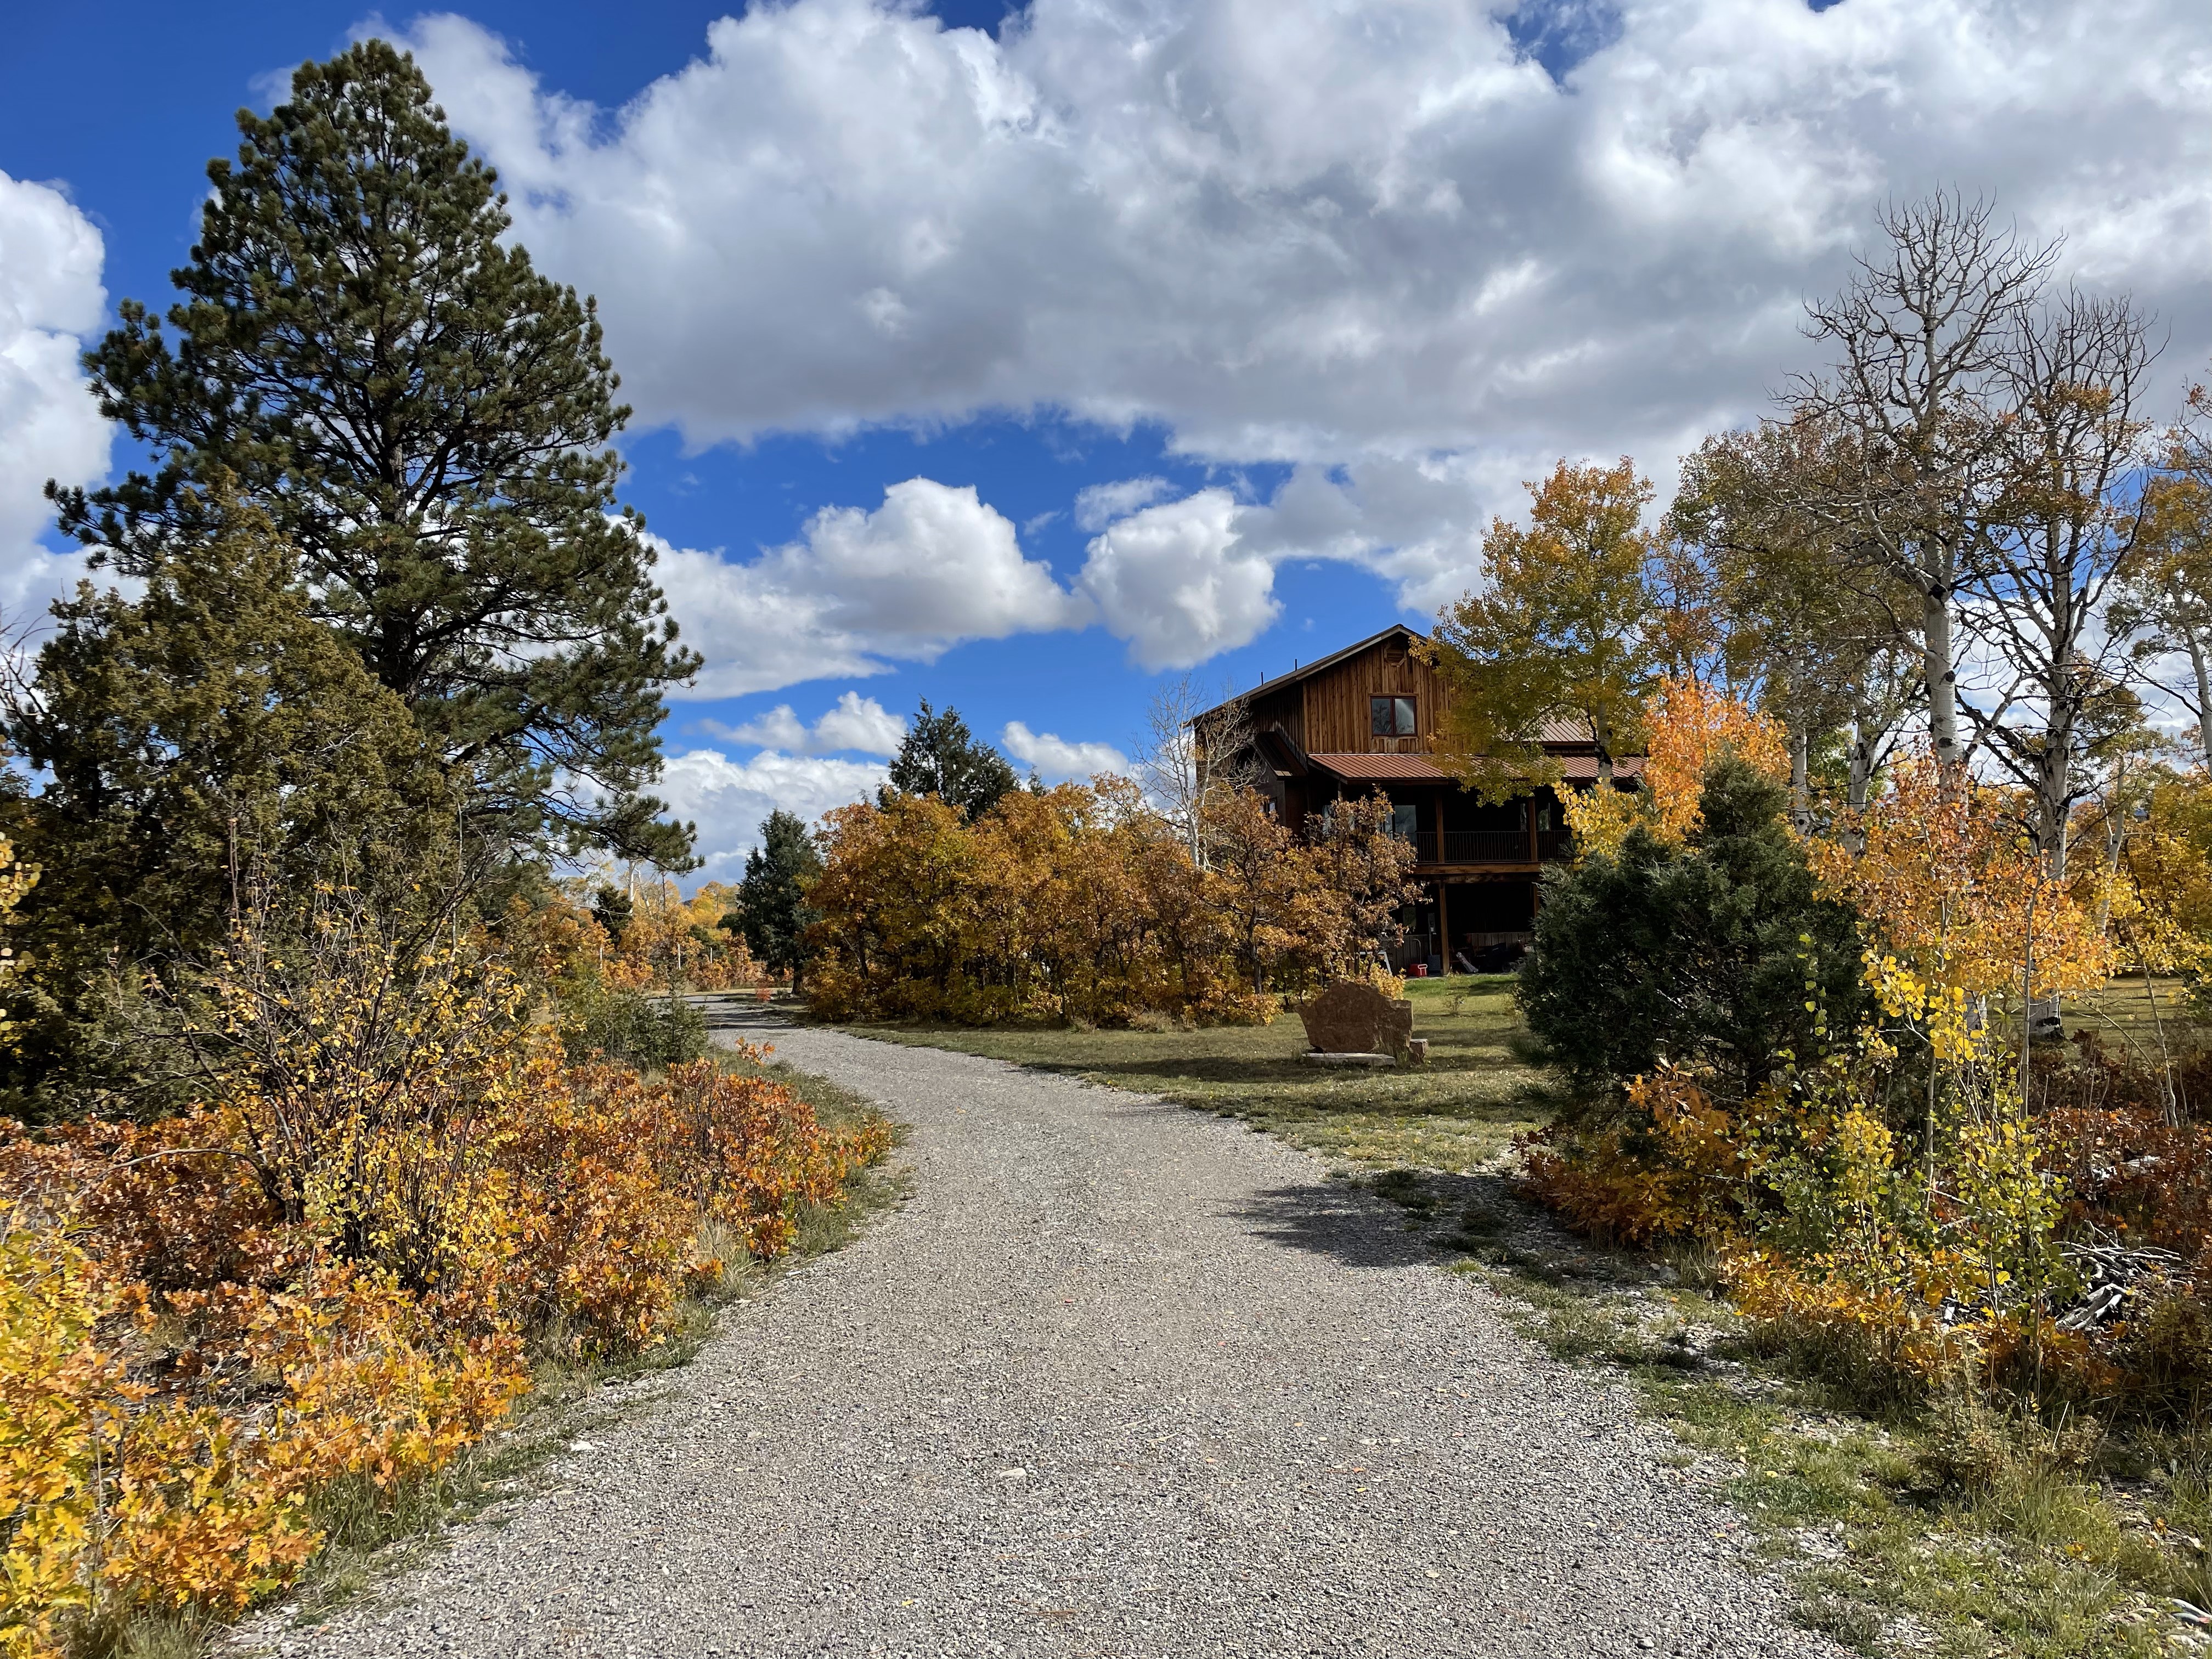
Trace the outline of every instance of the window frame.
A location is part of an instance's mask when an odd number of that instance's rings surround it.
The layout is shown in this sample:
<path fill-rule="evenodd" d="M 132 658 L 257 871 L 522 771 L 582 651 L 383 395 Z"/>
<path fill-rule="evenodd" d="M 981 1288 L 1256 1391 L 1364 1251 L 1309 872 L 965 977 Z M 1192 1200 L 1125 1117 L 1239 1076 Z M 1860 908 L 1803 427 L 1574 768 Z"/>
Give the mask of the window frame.
<path fill-rule="evenodd" d="M 1407 738 L 1418 736 L 1418 698 L 1410 695 L 1370 695 L 1370 735 L 1376 737 Z"/>

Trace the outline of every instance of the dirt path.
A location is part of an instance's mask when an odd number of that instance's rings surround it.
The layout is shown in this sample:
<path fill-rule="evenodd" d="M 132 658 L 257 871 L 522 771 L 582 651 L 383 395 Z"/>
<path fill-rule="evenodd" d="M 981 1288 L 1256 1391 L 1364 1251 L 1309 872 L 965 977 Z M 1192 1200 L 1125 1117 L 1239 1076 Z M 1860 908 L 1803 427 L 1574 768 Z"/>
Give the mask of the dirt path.
<path fill-rule="evenodd" d="M 865 1091 L 912 1126 L 916 1196 L 853 1244 L 732 1314 L 697 1361 L 658 1383 L 665 1398 L 560 1467 L 558 1486 L 501 1527 L 478 1526 L 397 1588 L 393 1604 L 349 1613 L 320 1632 L 258 1632 L 284 1651 L 322 1655 L 1345 1655 L 1821 1654 L 1840 1650 L 1788 1625 L 1779 1590 L 1739 1564 L 1743 1532 L 1662 1461 L 1672 1442 L 1637 1423 L 1626 1400 L 1541 1357 L 1509 1330 L 1486 1294 L 1410 1245 L 1388 1211 L 1329 1181 L 1311 1158 L 1225 1120 L 969 1057 L 793 1030 L 773 1034 L 781 1058 Z"/>

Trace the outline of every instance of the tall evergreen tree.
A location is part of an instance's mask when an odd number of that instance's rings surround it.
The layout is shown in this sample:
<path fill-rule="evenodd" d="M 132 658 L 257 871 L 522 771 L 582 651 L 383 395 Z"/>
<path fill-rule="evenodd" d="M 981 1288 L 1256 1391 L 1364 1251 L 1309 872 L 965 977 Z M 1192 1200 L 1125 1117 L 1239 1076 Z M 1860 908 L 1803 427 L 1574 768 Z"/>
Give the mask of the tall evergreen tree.
<path fill-rule="evenodd" d="M 919 795 L 935 794 L 973 820 L 1019 786 L 1012 767 L 995 749 L 974 738 L 964 721 L 952 708 L 937 714 L 925 698 L 890 770 L 889 787 L 902 793 Z"/>
<path fill-rule="evenodd" d="M 762 823 L 763 845 L 748 854 L 736 910 L 720 924 L 741 933 L 751 954 L 775 970 L 792 972 L 795 980 L 803 975 L 805 933 L 817 915 L 805 902 L 805 889 L 823 871 L 823 860 L 804 822 L 797 815 L 778 809 Z"/>
<path fill-rule="evenodd" d="M 592 846 L 671 864 L 687 857 L 690 830 L 656 822 L 661 687 L 695 672 L 697 659 L 678 647 L 635 513 L 613 511 L 622 464 L 609 441 L 626 419 L 592 301 L 535 272 L 526 252 L 499 242 L 511 222 L 492 172 L 452 136 L 411 58 L 374 40 L 295 73 L 291 100 L 263 118 L 242 110 L 238 162 L 212 161 L 199 241 L 173 279 L 185 297 L 167 314 L 176 343 L 141 303 L 125 301 L 121 324 L 85 360 L 102 410 L 161 456 L 158 469 L 92 493 L 48 487 L 65 531 L 133 576 L 206 540 L 214 501 L 232 495 L 259 509 L 300 556 L 317 616 L 350 641 L 375 677 L 405 702 L 446 762 L 468 780 L 471 815 L 526 845 Z"/>

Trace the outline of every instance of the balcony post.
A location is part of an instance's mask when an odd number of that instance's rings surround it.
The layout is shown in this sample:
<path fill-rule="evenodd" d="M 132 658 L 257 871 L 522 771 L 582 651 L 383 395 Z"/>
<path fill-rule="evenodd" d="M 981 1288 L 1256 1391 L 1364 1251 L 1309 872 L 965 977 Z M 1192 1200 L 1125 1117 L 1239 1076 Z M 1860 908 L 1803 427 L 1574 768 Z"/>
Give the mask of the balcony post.
<path fill-rule="evenodd" d="M 1533 791 L 1528 798 L 1524 811 L 1525 814 L 1528 842 L 1528 860 L 1531 865 L 1540 863 L 1539 850 L 1537 798 Z"/>

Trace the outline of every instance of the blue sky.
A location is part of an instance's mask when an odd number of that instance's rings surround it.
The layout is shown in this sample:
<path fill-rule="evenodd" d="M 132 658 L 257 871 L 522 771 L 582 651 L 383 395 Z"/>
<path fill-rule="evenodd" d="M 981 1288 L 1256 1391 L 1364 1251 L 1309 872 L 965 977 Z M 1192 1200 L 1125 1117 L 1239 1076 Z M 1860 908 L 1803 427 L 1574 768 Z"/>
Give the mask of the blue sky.
<path fill-rule="evenodd" d="M 2201 108 L 2212 36 L 2201 0 L 1960 0 L 1946 23 L 1910 0 L 1397 1 L 1285 9 L 1248 0 L 1036 0 L 1031 7 L 797 0 L 746 14 L 713 5 L 471 4 L 445 14 L 310 3 L 23 8 L 0 70 L 0 600 L 21 612 L 74 574 L 40 520 L 43 478 L 94 479 L 127 459 L 88 416 L 69 363 L 125 295 L 160 303 L 190 241 L 207 158 L 234 148 L 233 110 L 273 101 L 289 67 L 372 27 L 414 47 L 459 130 L 501 167 L 538 263 L 599 297 L 635 419 L 628 494 L 665 544 L 666 586 L 708 674 L 671 709 L 669 793 L 726 876 L 771 804 L 815 811 L 866 787 L 896 717 L 926 696 L 1060 775 L 1130 750 L 1164 678 L 1243 685 L 1403 617 L 1419 623 L 1471 581 L 1481 526 L 1559 457 L 1634 454 L 1662 484 L 1700 433 L 1757 416 L 1789 372 L 1814 365 L 1796 325 L 1805 295 L 1834 287 L 1881 198 L 1946 185 L 1995 195 L 2032 234 L 2068 234 L 2071 276 L 2137 290 L 2166 319 L 2172 392 L 2212 348 L 2212 161 Z"/>

